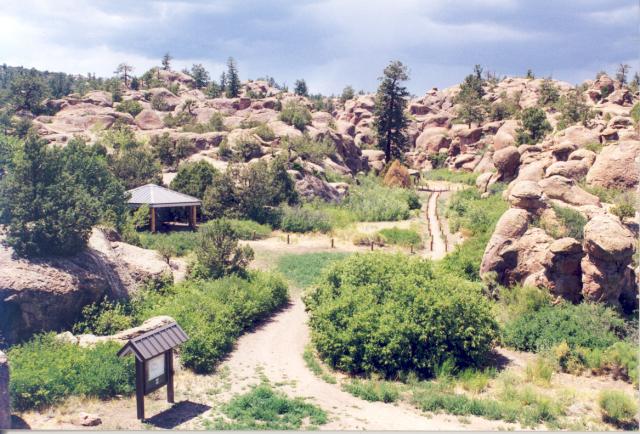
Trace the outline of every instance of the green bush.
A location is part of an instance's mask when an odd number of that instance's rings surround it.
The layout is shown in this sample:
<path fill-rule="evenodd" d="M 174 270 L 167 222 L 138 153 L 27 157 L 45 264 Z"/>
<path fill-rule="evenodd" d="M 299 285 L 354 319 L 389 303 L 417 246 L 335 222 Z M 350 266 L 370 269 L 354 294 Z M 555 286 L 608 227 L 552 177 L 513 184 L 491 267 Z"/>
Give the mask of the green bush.
<path fill-rule="evenodd" d="M 383 229 L 378 232 L 382 237 L 386 243 L 404 246 L 412 246 L 416 248 L 422 246 L 422 238 L 418 232 L 414 229 L 403 229 L 395 227 Z"/>
<path fill-rule="evenodd" d="M 317 164 L 322 164 L 323 160 L 335 153 L 335 145 L 331 139 L 327 137 L 322 140 L 315 140 L 306 134 L 299 137 L 292 137 L 286 136 L 282 139 L 281 148 L 287 151 L 290 161 L 294 152 L 302 159 L 313 162 Z"/>
<path fill-rule="evenodd" d="M 583 239 L 583 230 L 588 220 L 579 212 L 567 207 L 563 207 L 554 205 L 553 208 L 558 219 L 564 227 L 566 231 L 566 236 L 581 240 Z"/>
<path fill-rule="evenodd" d="M 274 133 L 273 129 L 266 124 L 262 123 L 260 124 L 254 128 L 253 133 L 255 134 L 263 140 L 266 141 L 271 141 L 275 139 L 276 137 L 275 133 Z"/>
<path fill-rule="evenodd" d="M 170 111 L 170 105 L 168 104 L 163 96 L 159 94 L 155 94 L 151 99 L 150 104 L 151 102 L 151 106 L 154 110 L 163 111 Z"/>
<path fill-rule="evenodd" d="M 637 429 L 637 424 L 636 420 L 638 412 L 638 406 L 634 398 L 621 391 L 615 390 L 607 390 L 600 393 L 598 402 L 603 415 L 603 420 L 619 426 L 632 425 Z"/>
<path fill-rule="evenodd" d="M 196 239 L 195 250 L 197 261 L 190 273 L 193 277 L 214 279 L 233 274 L 244 275 L 246 267 L 253 258 L 254 253 L 250 246 L 238 246 L 239 236 L 227 219 L 216 219 L 201 226 Z"/>
<path fill-rule="evenodd" d="M 135 370 L 133 366 L 133 357 L 119 358 L 116 354 L 121 346 L 115 343 L 101 343 L 91 348 L 82 348 L 76 345 L 58 341 L 52 333 L 35 337 L 27 343 L 9 348 L 8 357 L 11 363 L 11 373 L 9 391 L 13 410 L 21 411 L 37 409 L 54 404 L 71 395 L 93 397 L 104 399 L 120 394 L 129 394 L 134 391 L 135 377 Z"/>
<path fill-rule="evenodd" d="M 304 131 L 305 127 L 311 123 L 312 117 L 310 111 L 302 104 L 296 101 L 288 101 L 283 106 L 279 116 L 280 120 L 288 124 L 293 126 L 299 130 Z"/>
<path fill-rule="evenodd" d="M 284 231 L 297 233 L 314 232 L 316 231 L 326 233 L 332 229 L 327 216 L 324 212 L 307 207 L 284 207 L 280 227 Z"/>
<path fill-rule="evenodd" d="M 623 319 L 611 309 L 598 304 L 583 303 L 576 305 L 564 303 L 556 306 L 546 306 L 534 311 L 527 312 L 505 324 L 503 332 L 503 340 L 505 344 L 519 350 L 528 351 L 538 351 L 546 348 L 550 348 L 564 341 L 571 347 L 600 348 L 605 348 L 619 341 L 624 335 L 625 324 Z"/>
<path fill-rule="evenodd" d="M 485 248 L 499 219 L 508 208 L 507 202 L 502 199 L 500 194 L 494 194 L 482 199 L 479 192 L 475 189 L 466 189 L 455 193 L 449 200 L 445 214 L 449 221 L 451 231 L 461 230 L 467 239 L 441 261 L 440 266 L 449 272 L 474 281 L 480 281 L 479 270 Z"/>
<path fill-rule="evenodd" d="M 219 361 L 232 350 L 234 342 L 241 334 L 269 316 L 273 312 L 284 305 L 288 299 L 287 286 L 281 278 L 271 274 L 254 272 L 248 274 L 246 279 L 235 276 L 206 281 L 188 281 L 165 289 L 163 294 L 151 293 L 141 303 L 139 315 L 141 319 L 159 315 L 170 315 L 180 324 L 190 338 L 181 348 L 181 360 L 184 365 L 198 373 L 211 373 Z"/>
<path fill-rule="evenodd" d="M 428 261 L 401 255 L 372 253 L 354 255 L 330 267 L 319 284 L 304 299 L 309 311 L 312 339 L 321 357 L 334 367 L 350 373 L 380 374 L 384 377 L 392 377 L 401 373 L 412 371 L 424 376 L 431 376 L 447 358 L 457 367 L 478 365 L 485 361 L 498 330 L 488 302 L 481 296 L 479 286 L 445 273 L 436 273 Z"/>
<path fill-rule="evenodd" d="M 138 101 L 132 100 L 127 100 L 122 102 L 116 106 L 115 110 L 119 112 L 123 112 L 131 114 L 134 117 L 138 115 L 143 109 L 142 105 Z"/>
<path fill-rule="evenodd" d="M 343 208 L 353 213 L 358 221 L 394 221 L 409 219 L 411 209 L 416 209 L 420 207 L 420 203 L 414 191 L 408 189 L 389 187 L 384 186 L 377 177 L 371 176 L 359 177 L 360 185 L 353 185 L 349 194 L 342 203 Z"/>
<path fill-rule="evenodd" d="M 130 314 L 130 310 L 127 304 L 111 301 L 105 297 L 101 302 L 86 305 L 82 310 L 82 319 L 74 324 L 73 329 L 73 334 L 85 334 L 110 335 L 134 326 L 134 319 Z"/>
<path fill-rule="evenodd" d="M 633 120 L 636 124 L 640 123 L 640 103 L 635 103 L 630 112 L 630 114 Z"/>
<path fill-rule="evenodd" d="M 170 184 L 170 188 L 179 192 L 202 199 L 206 190 L 214 181 L 219 174 L 218 170 L 214 168 L 211 164 L 201 159 L 200 161 L 181 164 L 176 175 Z"/>
<path fill-rule="evenodd" d="M 291 399 L 281 392 L 274 391 L 269 384 L 261 384 L 247 393 L 235 397 L 223 407 L 223 411 L 230 421 L 217 420 L 206 429 L 219 430 L 298 430 L 309 423 L 313 426 L 325 424 L 328 420 L 326 414 L 320 407 L 306 402 L 301 398 Z"/>

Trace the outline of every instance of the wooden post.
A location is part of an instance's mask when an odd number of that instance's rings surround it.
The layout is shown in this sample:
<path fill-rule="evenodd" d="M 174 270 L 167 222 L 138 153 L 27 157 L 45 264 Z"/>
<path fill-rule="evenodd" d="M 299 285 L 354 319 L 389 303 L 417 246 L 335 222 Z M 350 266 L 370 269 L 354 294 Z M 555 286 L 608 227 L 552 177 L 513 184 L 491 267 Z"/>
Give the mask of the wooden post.
<path fill-rule="evenodd" d="M 374 243 L 372 240 L 370 247 L 371 247 L 371 251 L 375 250 L 374 249 Z"/>
<path fill-rule="evenodd" d="M 331 238 L 331 248 L 334 248 L 334 238 Z"/>
<path fill-rule="evenodd" d="M 150 208 L 151 218 L 151 232 L 154 233 L 156 232 L 156 212 L 154 207 Z"/>
<path fill-rule="evenodd" d="M 287 244 L 290 244 L 290 234 L 287 234 Z"/>
<path fill-rule="evenodd" d="M 137 418 L 144 421 L 144 389 L 145 375 L 144 362 L 139 360 L 137 357 L 135 361 L 136 369 L 136 398 Z"/>
<path fill-rule="evenodd" d="M 196 228 L 196 207 L 195 205 L 190 207 L 189 226 L 193 229 L 195 230 Z"/>
<path fill-rule="evenodd" d="M 174 381 L 173 358 L 173 351 L 174 350 L 170 349 L 165 352 L 165 370 L 167 377 L 167 402 L 174 403 Z"/>

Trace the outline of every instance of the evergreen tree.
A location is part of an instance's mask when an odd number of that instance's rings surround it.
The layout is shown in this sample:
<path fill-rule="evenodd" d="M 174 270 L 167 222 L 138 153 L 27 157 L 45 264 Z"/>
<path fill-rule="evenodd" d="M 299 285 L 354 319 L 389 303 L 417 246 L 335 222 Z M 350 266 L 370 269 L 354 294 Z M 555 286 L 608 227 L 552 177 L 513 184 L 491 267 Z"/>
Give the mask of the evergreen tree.
<path fill-rule="evenodd" d="M 130 75 L 134 68 L 126 63 L 123 63 L 119 64 L 115 72 L 113 73 L 115 74 L 121 79 L 122 79 L 126 87 L 128 87 Z"/>
<path fill-rule="evenodd" d="M 400 158 L 407 143 L 406 128 L 409 122 L 404 113 L 409 93 L 402 83 L 409 79 L 407 67 L 399 61 L 392 61 L 384 70 L 383 76 L 379 78 L 381 82 L 377 91 L 374 115 L 379 147 L 385 152 L 385 162 L 389 162 L 394 158 Z"/>
<path fill-rule="evenodd" d="M 301 80 L 296 80 L 294 88 L 294 92 L 296 95 L 303 96 L 308 96 L 308 91 L 306 83 L 304 79 L 299 79 Z"/>
<path fill-rule="evenodd" d="M 625 85 L 627 82 L 627 75 L 631 67 L 627 64 L 620 64 L 617 71 L 616 75 L 616 79 L 620 82 L 621 85 Z"/>
<path fill-rule="evenodd" d="M 170 184 L 171 189 L 202 199 L 205 191 L 214 181 L 219 174 L 218 170 L 205 161 L 201 160 L 196 162 L 181 164 L 177 174 Z"/>
<path fill-rule="evenodd" d="M 226 72 L 223 71 L 221 74 L 220 79 L 220 86 L 221 92 L 226 92 L 227 86 L 227 76 Z"/>
<path fill-rule="evenodd" d="M 458 118 L 467 124 L 471 128 L 471 123 L 481 123 L 484 119 L 486 111 L 486 103 L 483 97 L 485 93 L 483 86 L 484 82 L 482 75 L 482 69 L 480 65 L 475 65 L 474 72 L 466 77 L 460 87 L 460 91 L 454 101 L 460 105 L 458 109 Z"/>
<path fill-rule="evenodd" d="M 535 79 L 535 76 L 532 70 L 533 69 L 528 69 L 526 74 L 526 78 L 529 79 Z"/>
<path fill-rule="evenodd" d="M 551 78 L 547 78 L 542 81 L 540 89 L 540 95 L 538 101 L 539 104 L 543 106 L 548 106 L 556 103 L 559 99 L 560 95 L 558 89 L 554 84 Z"/>
<path fill-rule="evenodd" d="M 12 105 L 15 110 L 26 110 L 37 113 L 40 107 L 40 104 L 47 94 L 47 88 L 43 80 L 35 74 L 27 73 L 22 73 L 15 76 L 11 81 L 9 87 L 10 100 Z"/>
<path fill-rule="evenodd" d="M 342 103 L 346 102 L 346 101 L 351 99 L 355 97 L 355 92 L 352 86 L 351 85 L 347 85 L 343 90 L 340 99 Z"/>
<path fill-rule="evenodd" d="M 519 128 L 517 131 L 517 140 L 518 144 L 535 144 L 542 140 L 546 134 L 552 130 L 550 123 L 547 120 L 545 112 L 540 108 L 536 107 L 532 107 L 524 110 L 521 117 L 523 128 Z"/>
<path fill-rule="evenodd" d="M 14 150 L 8 172 L 0 182 L 0 214 L 7 227 L 7 244 L 13 247 L 19 256 L 39 256 L 73 254 L 84 248 L 92 227 L 101 220 L 107 220 L 115 224 L 121 222 L 125 207 L 124 191 L 121 185 L 108 171 L 104 159 L 97 148 L 90 148 L 80 141 L 71 141 L 66 148 L 51 148 L 33 133 Z"/>
<path fill-rule="evenodd" d="M 190 74 L 193 78 L 195 87 L 197 89 L 205 88 L 209 83 L 210 78 L 209 74 L 206 70 L 202 64 L 194 64 L 191 69 Z"/>
<path fill-rule="evenodd" d="M 164 70 L 169 70 L 170 68 L 170 63 L 173 58 L 168 51 L 163 57 L 161 62 L 163 71 Z"/>
<path fill-rule="evenodd" d="M 227 98 L 235 98 L 239 96 L 241 86 L 238 73 L 236 64 L 234 58 L 230 57 L 227 62 L 227 72 L 226 81 L 227 81 L 225 89 Z"/>

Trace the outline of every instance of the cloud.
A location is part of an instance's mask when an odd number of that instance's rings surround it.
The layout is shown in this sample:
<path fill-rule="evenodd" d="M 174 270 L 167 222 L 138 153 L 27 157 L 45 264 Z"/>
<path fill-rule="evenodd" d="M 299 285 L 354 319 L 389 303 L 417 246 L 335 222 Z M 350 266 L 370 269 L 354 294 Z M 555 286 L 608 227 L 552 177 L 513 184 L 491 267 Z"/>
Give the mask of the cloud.
<path fill-rule="evenodd" d="M 357 89 L 374 90 L 383 67 L 392 59 L 403 60 L 411 69 L 410 90 L 419 95 L 434 86 L 443 87 L 457 83 L 478 63 L 500 74 L 524 74 L 529 67 L 540 76 L 550 75 L 574 83 L 593 76 L 597 71 L 625 61 L 638 69 L 638 3 L 634 0 L 539 0 L 535 2 L 523 0 L 274 0 L 267 2 L 259 0 L 165 0 L 161 1 L 3 0 L 0 16 L 0 62 L 75 73 L 93 72 L 108 77 L 119 63 L 125 61 L 134 65 L 138 74 L 156 64 L 167 50 L 174 56 L 174 67 L 178 69 L 202 62 L 217 78 L 228 56 L 235 56 L 243 79 L 271 75 L 279 81 L 291 84 L 298 78 L 305 78 L 312 92 L 337 93 L 348 83 Z"/>

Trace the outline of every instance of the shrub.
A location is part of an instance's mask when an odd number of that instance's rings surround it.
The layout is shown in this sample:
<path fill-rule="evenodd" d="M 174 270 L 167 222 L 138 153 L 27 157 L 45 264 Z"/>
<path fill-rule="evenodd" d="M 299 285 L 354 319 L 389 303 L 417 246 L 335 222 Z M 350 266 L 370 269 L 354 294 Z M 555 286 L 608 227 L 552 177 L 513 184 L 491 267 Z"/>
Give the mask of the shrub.
<path fill-rule="evenodd" d="M 560 112 L 560 117 L 557 128 L 560 130 L 564 129 L 573 124 L 579 122 L 580 122 L 586 127 L 589 122 L 595 116 L 595 112 L 584 102 L 584 93 L 576 89 L 573 89 L 567 94 L 561 97 L 557 105 Z"/>
<path fill-rule="evenodd" d="M 181 138 L 175 141 L 170 137 L 169 133 L 166 132 L 161 135 L 155 135 L 151 137 L 149 144 L 157 158 L 166 166 L 174 166 L 193 152 L 194 146 L 190 140 L 186 138 Z"/>
<path fill-rule="evenodd" d="M 8 352 L 8 357 L 11 362 L 11 373 L 9 391 L 13 409 L 19 411 L 37 409 L 54 404 L 71 395 L 93 397 L 104 399 L 120 394 L 128 395 L 134 391 L 135 373 L 132 357 L 121 359 L 116 354 L 121 346 L 112 342 L 99 344 L 91 348 L 82 348 L 76 345 L 59 341 L 52 333 L 35 337 L 27 343 L 12 347 Z"/>
<path fill-rule="evenodd" d="M 634 399 L 623 392 L 615 390 L 605 390 L 600 393 L 598 402 L 602 412 L 604 420 L 618 426 L 633 425 L 637 428 L 637 424 L 635 421 L 638 411 L 638 406 Z"/>
<path fill-rule="evenodd" d="M 213 184 L 214 180 L 219 175 L 219 171 L 206 161 L 200 159 L 200 161 L 181 164 L 176 175 L 170 184 L 170 188 L 179 192 L 202 199 L 207 188 Z"/>
<path fill-rule="evenodd" d="M 591 142 L 584 145 L 584 149 L 591 151 L 597 154 L 602 150 L 603 146 L 601 143 L 597 142 Z"/>
<path fill-rule="evenodd" d="M 143 204 L 134 211 L 131 218 L 131 223 L 136 230 L 140 230 L 146 228 L 150 223 L 150 208 L 148 204 Z"/>
<path fill-rule="evenodd" d="M 478 286 L 444 273 L 436 273 L 429 262 L 401 255 L 372 253 L 354 255 L 330 267 L 319 284 L 304 299 L 310 314 L 309 322 L 312 332 L 312 339 L 321 357 L 334 367 L 350 373 L 378 374 L 390 378 L 402 372 L 415 371 L 418 375 L 431 376 L 445 359 L 450 359 L 458 367 L 479 365 L 484 361 L 497 334 L 497 325 L 491 314 L 490 306 L 480 293 Z"/>
<path fill-rule="evenodd" d="M 633 191 L 629 191 L 620 194 L 614 199 L 615 206 L 611 208 L 611 213 L 617 216 L 621 219 L 628 218 L 633 218 L 635 214 L 638 202 L 637 195 Z"/>
<path fill-rule="evenodd" d="M 151 106 L 154 110 L 163 111 L 170 111 L 170 107 L 163 96 L 159 94 L 155 94 L 151 99 L 150 104 L 151 102 Z"/>
<path fill-rule="evenodd" d="M 551 347 L 565 341 L 569 347 L 605 348 L 619 341 L 624 333 L 624 321 L 612 309 L 596 304 L 583 303 L 576 305 L 565 303 L 555 306 L 545 306 L 536 311 L 527 312 L 505 324 L 503 335 L 504 343 L 519 350 L 528 351 L 538 351 L 542 349 Z"/>
<path fill-rule="evenodd" d="M 181 360 L 184 365 L 198 373 L 210 373 L 226 354 L 232 350 L 234 342 L 241 334 L 269 316 L 273 312 L 284 305 L 288 301 L 287 287 L 281 278 L 271 274 L 254 272 L 248 274 L 246 279 L 235 276 L 229 276 L 218 280 L 198 281 L 188 281 L 165 289 L 163 294 L 153 292 L 147 295 L 147 299 L 142 302 L 139 315 L 141 319 L 159 315 L 170 315 L 181 325 L 190 338 L 181 348 Z"/>
<path fill-rule="evenodd" d="M 310 111 L 301 103 L 294 101 L 288 101 L 283 106 L 279 116 L 280 120 L 288 124 L 293 126 L 299 130 L 304 131 L 305 127 L 311 123 L 312 117 Z"/>
<path fill-rule="evenodd" d="M 161 172 L 161 165 L 154 153 L 147 149 L 139 148 L 133 148 L 109 155 L 108 158 L 109 166 L 113 174 L 124 184 L 127 189 L 132 189 L 148 183 L 152 183 L 161 184 L 162 179 Z"/>
<path fill-rule="evenodd" d="M 540 87 L 539 94 L 538 104 L 542 106 L 546 106 L 554 104 L 558 101 L 560 96 L 558 88 L 554 85 L 553 81 L 549 78 L 543 80 Z"/>
<path fill-rule="evenodd" d="M 235 154 L 240 161 L 246 162 L 254 158 L 258 157 L 262 155 L 262 149 L 259 143 L 255 137 L 251 134 L 245 133 L 236 139 L 233 145 L 233 149 Z"/>
<path fill-rule="evenodd" d="M 496 374 L 494 368 L 482 370 L 471 368 L 467 368 L 460 373 L 457 378 L 463 389 L 473 393 L 478 394 L 486 390 L 489 384 L 490 378 Z"/>
<path fill-rule="evenodd" d="M 274 133 L 273 129 L 266 124 L 262 123 L 260 124 L 254 128 L 253 133 L 255 134 L 263 140 L 266 141 L 271 141 L 275 139 L 276 137 L 275 133 Z"/>
<path fill-rule="evenodd" d="M 291 160 L 294 152 L 302 159 L 313 162 L 317 164 L 321 164 L 325 158 L 335 153 L 335 146 L 332 140 L 328 137 L 322 140 L 315 140 L 304 133 L 301 137 L 295 137 L 285 136 L 282 140 L 281 147 L 288 152 L 289 161 Z"/>
<path fill-rule="evenodd" d="M 566 236 L 581 240 L 583 239 L 583 231 L 587 221 L 585 217 L 580 212 L 567 207 L 563 207 L 555 205 L 554 204 L 553 209 L 558 219 L 564 228 L 565 228 Z"/>
<path fill-rule="evenodd" d="M 223 407 L 223 413 L 232 420 L 228 422 L 219 419 L 207 429 L 224 430 L 298 430 L 305 424 L 320 425 L 327 423 L 327 415 L 320 407 L 306 402 L 301 398 L 289 398 L 281 392 L 276 392 L 267 384 L 262 383 L 247 393 L 232 398 L 230 402 Z"/>
<path fill-rule="evenodd" d="M 201 226 L 198 235 L 195 251 L 197 258 L 197 263 L 193 271 L 194 276 L 201 277 L 218 278 L 232 274 L 244 274 L 246 266 L 253 259 L 254 253 L 250 246 L 238 246 L 238 235 L 235 231 L 230 223 L 225 219 L 218 219 L 208 222 Z"/>
<path fill-rule="evenodd" d="M 313 232 L 321 232 L 325 233 L 331 230 L 331 226 L 326 215 L 322 211 L 313 209 L 306 207 L 284 207 L 280 227 L 283 231 L 296 233 Z"/>
<path fill-rule="evenodd" d="M 73 334 L 85 334 L 108 335 L 114 334 L 117 332 L 134 326 L 134 322 L 126 305 L 121 303 L 109 300 L 106 297 L 100 302 L 87 305 L 82 309 L 82 319 L 73 325 Z"/>
<path fill-rule="evenodd" d="M 443 168 L 448 157 L 448 154 L 443 152 L 435 152 L 437 153 L 432 153 L 427 155 L 428 160 L 430 161 L 433 169 L 438 169 Z"/>
<path fill-rule="evenodd" d="M 115 109 L 116 111 L 128 113 L 134 117 L 138 115 L 143 109 L 142 105 L 138 101 L 132 100 L 126 100 L 117 105 Z"/>
<path fill-rule="evenodd" d="M 549 386 L 554 372 L 554 367 L 547 358 L 538 355 L 536 360 L 527 364 L 525 371 L 526 380 L 542 386 Z"/>
<path fill-rule="evenodd" d="M 346 209 L 354 213 L 356 217 L 359 221 L 392 221 L 403 220 L 409 218 L 411 208 L 412 210 L 420 207 L 416 194 L 411 190 L 387 187 L 381 184 L 378 178 L 371 175 L 357 178 L 361 184 L 352 186 L 349 194 L 343 202 L 342 206 Z"/>
<path fill-rule="evenodd" d="M 407 188 L 412 185 L 411 177 L 410 177 L 408 169 L 404 166 L 397 160 L 394 161 L 389 168 L 384 178 L 384 185 L 391 187 L 396 187 Z"/>
<path fill-rule="evenodd" d="M 382 235 L 378 232 L 372 234 L 366 233 L 358 233 L 353 236 L 352 240 L 354 245 L 365 246 L 370 246 L 372 243 L 380 246 L 384 246 L 385 240 Z"/>
<path fill-rule="evenodd" d="M 412 246 L 418 249 L 422 244 L 422 238 L 418 232 L 414 229 L 403 229 L 395 227 L 391 228 L 387 228 L 383 229 L 378 232 L 387 244 L 393 244 L 407 247 Z"/>
<path fill-rule="evenodd" d="M 635 103 L 630 112 L 630 114 L 633 120 L 636 124 L 640 123 L 640 103 Z"/>

